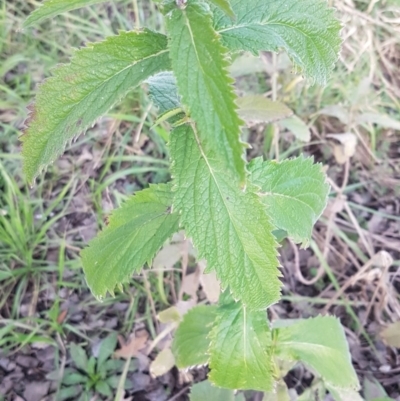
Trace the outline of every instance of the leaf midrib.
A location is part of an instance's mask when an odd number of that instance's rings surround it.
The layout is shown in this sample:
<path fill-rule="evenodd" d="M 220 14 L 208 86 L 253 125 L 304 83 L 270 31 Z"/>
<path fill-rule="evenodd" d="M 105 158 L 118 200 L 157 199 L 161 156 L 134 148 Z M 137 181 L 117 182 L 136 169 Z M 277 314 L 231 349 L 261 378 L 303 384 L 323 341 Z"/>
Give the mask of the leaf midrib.
<path fill-rule="evenodd" d="M 197 144 L 200 152 L 209 170 L 211 175 L 220 195 L 220 197 L 229 216 L 229 220 L 234 228 L 235 233 L 242 247 L 244 255 L 250 260 L 253 266 L 254 271 L 261 283 L 262 283 L 262 278 L 259 276 L 258 271 L 255 267 L 257 265 L 245 250 L 239 234 L 239 231 L 235 224 L 235 222 L 228 207 L 217 179 L 215 175 L 212 167 L 210 164 L 207 156 L 203 149 L 194 124 L 192 124 L 191 127 L 193 131 L 195 138 Z M 261 285 L 264 291 L 265 291 L 264 287 Z"/>

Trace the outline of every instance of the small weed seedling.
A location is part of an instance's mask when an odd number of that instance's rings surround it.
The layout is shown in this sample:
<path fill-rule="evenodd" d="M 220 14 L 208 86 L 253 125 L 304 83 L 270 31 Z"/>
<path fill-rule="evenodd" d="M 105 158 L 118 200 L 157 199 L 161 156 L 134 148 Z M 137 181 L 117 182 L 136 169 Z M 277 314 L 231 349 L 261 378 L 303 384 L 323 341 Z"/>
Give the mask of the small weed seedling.
<path fill-rule="evenodd" d="M 257 158 L 247 163 L 245 156 L 246 144 L 240 141 L 242 118 L 255 119 L 283 111 L 264 98 L 237 99 L 228 70 L 231 56 L 242 51 L 252 52 L 285 50 L 299 69 L 313 82 L 324 84 L 337 59 L 340 46 L 340 25 L 325 0 L 158 0 L 159 9 L 165 18 L 167 36 L 147 29 L 120 33 L 75 52 L 69 64 L 55 68 L 53 76 L 42 84 L 32 107 L 27 130 L 22 137 L 25 174 L 31 182 L 54 160 L 77 135 L 85 131 L 133 88 L 144 82 L 148 82 L 150 94 L 160 113 L 159 122 L 169 120 L 173 128 L 169 137 L 172 182 L 151 186 L 135 194 L 111 215 L 108 226 L 81 253 L 88 286 L 99 300 L 112 293 L 146 264 L 150 264 L 156 253 L 173 234 L 182 229 L 191 238 L 200 258 L 207 261 L 207 272 L 215 271 L 223 289 L 218 306 L 199 306 L 187 313 L 177 331 L 173 346 L 178 368 L 206 364 L 210 366 L 209 382 L 193 388 L 192 399 L 221 399 L 218 393 L 234 400 L 233 390 L 259 390 L 276 397 L 284 387 L 283 377 L 291 363 L 302 360 L 336 399 L 358 399 L 359 382 L 353 368 L 343 328 L 335 317 L 322 317 L 292 322 L 269 322 L 265 310 L 281 298 L 281 286 L 275 230 L 284 230 L 293 241 L 306 246 L 310 239 L 313 226 L 326 205 L 329 187 L 321 167 L 310 158 L 300 157 L 279 162 Z M 75 8 L 101 2 L 101 0 L 48 0 L 26 20 L 26 26 Z"/>
<path fill-rule="evenodd" d="M 75 399 L 79 401 L 91 400 L 94 394 L 98 394 L 111 398 L 119 384 L 119 378 L 124 367 L 124 362 L 120 360 L 111 358 L 117 343 L 117 338 L 114 333 L 101 342 L 98 352 L 97 357 L 92 356 L 88 358 L 84 349 L 80 346 L 73 343 L 70 348 L 70 354 L 74 367 L 67 368 L 63 373 L 63 377 L 59 379 L 59 371 L 54 371 L 48 375 L 48 379 L 60 381 L 60 388 L 57 396 L 57 400 Z"/>

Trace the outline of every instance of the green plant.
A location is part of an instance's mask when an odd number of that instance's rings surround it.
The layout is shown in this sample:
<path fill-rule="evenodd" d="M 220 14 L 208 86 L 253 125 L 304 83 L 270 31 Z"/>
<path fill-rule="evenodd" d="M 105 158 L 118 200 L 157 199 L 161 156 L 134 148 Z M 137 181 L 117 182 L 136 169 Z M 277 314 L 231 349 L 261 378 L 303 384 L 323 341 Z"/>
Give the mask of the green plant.
<path fill-rule="evenodd" d="M 147 264 L 174 233 L 183 228 L 192 239 L 200 257 L 207 260 L 207 272 L 215 270 L 224 290 L 218 306 L 199 307 L 187 314 L 176 333 L 174 348 L 179 368 L 208 363 L 211 369 L 209 380 L 224 389 L 253 389 L 270 392 L 286 372 L 280 361 L 302 361 L 322 378 L 323 385 L 339 399 L 342 393 L 359 390 L 358 379 L 352 367 L 343 330 L 338 321 L 330 316 L 295 322 L 282 322 L 271 328 L 265 310 L 281 298 L 275 231 L 279 230 L 296 242 L 306 246 L 310 239 L 313 226 L 326 205 L 329 188 L 321 166 L 302 156 L 280 162 L 255 159 L 247 163 L 244 156 L 246 144 L 240 141 L 242 117 L 270 122 L 291 115 L 284 106 L 261 99 L 237 99 L 228 71 L 231 56 L 242 51 L 253 52 L 286 50 L 298 68 L 312 81 L 324 84 L 336 60 L 340 45 L 340 25 L 324 0 L 166 0 L 157 2 L 166 22 L 167 36 L 148 30 L 124 32 L 75 52 L 70 64 L 58 67 L 40 89 L 23 138 L 24 170 L 30 182 L 52 162 L 79 133 L 84 132 L 130 90 L 144 82 L 148 82 L 150 95 L 161 113 L 158 124 L 168 120 L 172 126 L 169 142 L 172 181 L 166 184 L 153 185 L 132 197 L 110 216 L 108 225 L 81 254 L 88 285 L 99 300 L 112 293 Z M 28 26 L 45 18 L 100 0 L 48 0 L 26 20 Z"/>
<path fill-rule="evenodd" d="M 57 400 L 63 400 L 73 398 L 83 401 L 91 399 L 95 393 L 111 398 L 119 384 L 119 377 L 124 367 L 124 362 L 120 360 L 110 358 L 115 349 L 117 341 L 117 335 L 113 334 L 101 341 L 97 356 L 88 358 L 85 350 L 79 345 L 72 343 L 70 347 L 70 353 L 72 361 L 75 366 L 65 369 L 61 378 L 59 377 L 60 371 L 54 371 L 48 375 L 48 379 L 60 381 L 60 388 L 57 395 Z M 125 382 L 125 387 L 129 384 Z"/>

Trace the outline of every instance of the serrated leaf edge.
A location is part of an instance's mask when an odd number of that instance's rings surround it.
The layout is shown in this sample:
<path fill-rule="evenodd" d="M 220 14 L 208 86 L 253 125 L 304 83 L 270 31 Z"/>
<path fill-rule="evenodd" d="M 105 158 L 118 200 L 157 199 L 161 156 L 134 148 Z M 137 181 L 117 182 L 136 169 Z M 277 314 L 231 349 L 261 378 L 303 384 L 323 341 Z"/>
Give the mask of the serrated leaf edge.
<path fill-rule="evenodd" d="M 114 292 L 117 287 L 123 293 L 123 284 L 129 282 L 131 275 L 139 272 L 134 269 L 134 270 L 127 274 L 125 278 L 121 279 L 121 281 L 111 288 L 107 286 L 106 290 L 102 293 L 94 293 L 92 286 L 88 283 L 87 278 L 85 273 L 85 280 L 87 285 L 92 293 L 99 302 L 103 302 L 104 299 L 107 295 L 107 291 L 111 297 L 115 298 L 115 294 Z M 148 266 L 151 266 L 154 259 L 158 253 L 164 245 L 160 245 L 162 246 L 155 252 L 153 257 L 146 262 Z M 97 235 L 94 239 L 99 239 L 103 237 L 106 229 L 107 230 L 108 226 L 105 226 Z M 175 233 L 173 233 L 165 240 L 164 244 L 171 240 Z M 80 255 L 82 261 L 82 253 L 90 246 L 90 242 L 86 247 L 81 250 Z M 137 192 L 134 196 L 141 196 L 146 189 Z M 150 184 L 147 189 L 159 186 L 161 184 Z M 155 217 L 155 219 L 168 213 L 164 212 Z M 171 206 L 171 209 L 168 214 L 170 215 L 174 213 Z M 142 224 L 144 225 L 147 224 L 148 220 Z M 112 220 L 112 215 L 110 218 L 110 225 Z M 145 266 L 144 264 L 142 270 Z"/>
<path fill-rule="evenodd" d="M 150 32 L 160 34 L 145 28 L 141 30 L 131 31 L 121 31 L 116 35 L 110 36 L 103 41 L 99 42 L 89 43 L 84 47 L 78 49 L 74 49 L 74 52 L 70 58 L 70 63 L 60 64 L 50 70 L 52 75 L 40 83 L 37 88 L 37 92 L 38 94 L 34 101 L 27 107 L 28 115 L 24 122 L 24 128 L 19 138 L 22 143 L 22 148 L 21 152 L 23 160 L 28 156 L 25 156 L 25 141 L 29 135 L 30 125 L 35 119 L 37 111 L 36 106 L 37 102 L 37 98 L 40 94 L 40 90 L 47 82 L 51 82 L 57 78 L 53 73 L 62 68 L 66 68 L 72 65 L 77 54 L 83 51 L 92 50 L 98 45 L 102 45 L 108 41 L 120 36 L 122 34 L 128 34 L 134 32 L 139 34 L 143 32 Z M 71 146 L 74 141 L 81 135 L 85 135 L 87 131 L 93 128 L 100 117 L 100 115 L 93 123 L 93 124 L 84 130 L 79 131 L 72 137 L 68 139 L 64 139 L 60 148 L 65 149 L 63 150 L 58 150 L 55 155 L 55 159 L 64 153 L 67 145 Z M 25 170 L 26 175 L 30 184 L 34 184 L 37 177 L 47 170 L 48 166 L 54 163 L 54 159 L 48 164 L 41 164 L 37 166 L 35 174 L 31 175 Z M 144 61 L 161 55 L 170 51 L 167 48 L 159 52 L 143 58 L 131 64 L 112 76 L 114 77 L 120 74 L 128 68 Z M 112 105 L 107 110 L 111 110 L 116 104 L 120 103 L 122 99 L 126 97 L 127 93 L 140 85 L 140 82 L 137 86 L 133 86 L 125 93 L 120 95 Z"/>
<path fill-rule="evenodd" d="M 215 43 L 219 45 L 222 62 L 222 70 L 225 76 L 229 89 L 225 94 L 233 101 L 234 107 L 234 111 L 237 117 L 238 125 L 237 139 L 242 149 L 242 153 L 241 158 L 243 162 L 243 176 L 240 177 L 243 185 L 245 184 L 247 175 L 248 173 L 246 169 L 246 158 L 244 150 L 249 148 L 249 144 L 241 140 L 241 127 L 245 125 L 245 121 L 238 114 L 239 107 L 237 104 L 237 97 L 234 86 L 235 81 L 231 76 L 229 72 L 230 63 L 229 60 L 229 49 L 223 45 L 220 34 L 214 30 L 211 12 L 209 10 L 208 15 L 210 25 L 214 32 Z M 201 64 L 199 56 L 197 51 L 195 42 L 193 39 L 193 34 L 189 19 L 184 8 L 182 12 L 185 18 L 187 27 L 191 35 L 193 48 L 195 49 L 197 59 L 199 64 Z M 185 98 L 181 93 L 181 90 L 178 79 L 176 83 L 182 103 L 188 110 L 187 114 L 190 116 L 190 106 L 189 108 Z M 175 61 L 171 60 L 172 64 Z M 227 140 L 229 144 L 228 137 Z"/>

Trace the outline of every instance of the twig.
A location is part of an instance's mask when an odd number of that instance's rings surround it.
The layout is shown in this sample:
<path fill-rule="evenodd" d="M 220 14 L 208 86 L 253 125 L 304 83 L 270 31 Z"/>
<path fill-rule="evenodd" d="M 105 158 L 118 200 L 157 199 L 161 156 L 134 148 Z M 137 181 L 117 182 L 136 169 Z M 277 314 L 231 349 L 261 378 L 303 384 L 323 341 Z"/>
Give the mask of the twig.
<path fill-rule="evenodd" d="M 173 401 L 177 400 L 180 396 L 189 390 L 190 386 L 191 385 L 187 385 L 176 394 L 168 400 L 166 401 Z"/>
<path fill-rule="evenodd" d="M 137 143 L 139 142 L 140 136 L 143 129 L 144 124 L 151 109 L 152 105 L 153 104 L 150 104 L 145 111 L 140 122 L 134 137 L 134 142 Z"/>

